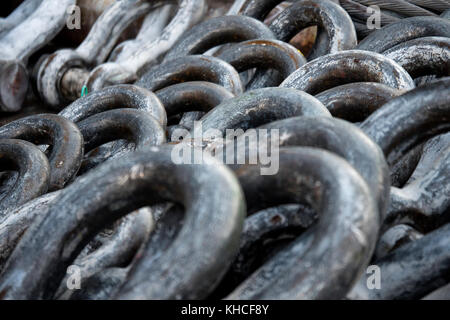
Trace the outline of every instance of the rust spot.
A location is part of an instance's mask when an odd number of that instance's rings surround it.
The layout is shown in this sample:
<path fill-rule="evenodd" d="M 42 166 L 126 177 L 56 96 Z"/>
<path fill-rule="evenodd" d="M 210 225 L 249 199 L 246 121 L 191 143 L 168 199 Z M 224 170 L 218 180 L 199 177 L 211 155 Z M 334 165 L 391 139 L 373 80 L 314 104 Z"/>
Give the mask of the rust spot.
<path fill-rule="evenodd" d="M 276 215 L 274 216 L 270 219 L 271 223 L 276 224 L 277 224 L 281 223 L 282 219 L 279 215 Z"/>

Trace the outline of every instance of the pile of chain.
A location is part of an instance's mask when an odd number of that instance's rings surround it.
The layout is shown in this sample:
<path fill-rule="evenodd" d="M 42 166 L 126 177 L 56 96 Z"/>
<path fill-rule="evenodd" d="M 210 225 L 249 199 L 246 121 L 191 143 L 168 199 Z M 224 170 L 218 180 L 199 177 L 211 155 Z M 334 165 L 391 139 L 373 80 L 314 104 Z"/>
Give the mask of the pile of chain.
<path fill-rule="evenodd" d="M 265 0 L 210 1 L 205 0 L 149 1 L 26 0 L 12 2 L 10 10 L 0 21 L 0 299 L 450 299 L 450 10 L 449 0 Z M 261 153 L 263 145 L 250 143 L 246 131 L 253 129 L 265 141 L 277 166 L 275 173 L 261 174 L 270 169 L 261 155 L 256 162 L 238 161 Z M 239 133 L 230 141 L 220 143 L 231 128 Z M 234 156 L 230 165 L 219 160 L 221 153 Z M 174 160 L 180 151 L 189 155 L 182 161 Z M 216 133 L 210 140 L 202 138 L 210 129 Z M 368 25 L 378 18 L 380 26 L 373 28 Z M 200 152 L 203 161 L 192 159 Z"/>

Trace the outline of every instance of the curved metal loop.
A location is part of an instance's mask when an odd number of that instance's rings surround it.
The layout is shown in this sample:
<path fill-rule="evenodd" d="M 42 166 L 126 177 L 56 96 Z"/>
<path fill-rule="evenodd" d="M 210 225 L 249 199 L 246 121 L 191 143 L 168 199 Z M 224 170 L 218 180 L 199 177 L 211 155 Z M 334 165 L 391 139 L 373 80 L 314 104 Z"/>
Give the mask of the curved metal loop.
<path fill-rule="evenodd" d="M 380 238 L 377 244 L 376 250 L 374 256 L 376 260 L 378 260 L 386 256 L 398 248 L 406 244 L 417 240 L 423 237 L 423 234 L 419 232 L 415 229 L 409 225 L 403 224 L 398 224 L 391 228 L 386 231 Z"/>
<path fill-rule="evenodd" d="M 260 72 L 256 74 L 247 86 L 247 90 L 262 88 L 272 86 L 277 86 L 292 73 L 302 65 L 306 64 L 306 60 L 299 50 L 292 46 L 282 41 L 272 40 L 256 39 L 242 42 L 221 51 L 216 57 L 221 59 L 232 65 L 239 73 L 254 68 L 260 68 Z M 274 82 L 274 72 L 266 69 L 274 69 L 280 73 L 280 77 L 276 77 L 278 82 Z"/>
<path fill-rule="evenodd" d="M 390 205 L 385 223 L 385 228 L 394 224 L 403 223 L 407 223 L 422 232 L 428 232 L 440 226 L 449 220 L 450 196 L 450 132 L 436 137 L 427 142 L 423 150 L 422 156 L 416 168 L 406 184 L 401 188 L 392 187 Z"/>
<path fill-rule="evenodd" d="M 165 131 L 157 120 L 145 111 L 128 108 L 129 109 L 118 109 L 101 112 L 81 121 L 77 124 L 84 138 L 86 153 L 106 143 L 121 139 L 126 139 L 130 143 L 121 150 L 113 149 L 110 153 L 99 152 L 98 156 L 92 159 L 88 158 L 84 160 L 81 168 L 79 174 L 83 174 L 94 167 L 110 158 L 116 158 L 134 150 L 147 150 L 152 146 L 159 145 L 166 142 L 166 136 Z M 133 147 L 129 146 L 132 142 Z"/>
<path fill-rule="evenodd" d="M 14 139 L 0 139 L 0 165 L 3 171 L 18 171 L 18 176 L 12 188 L 5 193 L 0 200 L 0 219 L 9 215 L 12 209 L 25 203 L 45 193 L 48 189 L 50 178 L 50 167 L 46 156 L 34 145 L 25 141 Z"/>
<path fill-rule="evenodd" d="M 205 53 L 210 48 L 230 42 L 239 42 L 254 39 L 275 39 L 275 37 L 268 27 L 258 20 L 249 17 L 241 16 L 224 16 L 207 20 L 195 26 L 186 33 L 182 37 L 167 54 L 164 61 L 171 60 L 185 56 Z"/>
<path fill-rule="evenodd" d="M 231 299 L 321 299 L 332 298 L 337 299 L 344 296 L 369 260 L 373 250 L 378 231 L 378 222 L 376 204 L 366 184 L 359 174 L 344 160 L 326 151 L 314 149 L 293 147 L 280 149 L 280 172 L 276 175 L 260 175 L 260 166 L 247 164 L 239 167 L 235 172 L 244 190 L 248 208 L 252 211 L 285 203 L 307 203 L 319 214 L 320 218 L 317 224 L 308 230 L 286 248 L 278 253 L 261 267 L 226 298 Z M 320 263 L 324 258 L 331 263 L 327 264 Z"/>
<path fill-rule="evenodd" d="M 279 143 L 280 147 L 295 146 L 306 146 L 324 149 L 333 152 L 347 160 L 364 178 L 378 205 L 378 224 L 382 223 L 386 215 L 390 189 L 389 176 L 389 170 L 383 154 L 379 147 L 373 142 L 357 127 L 340 119 L 321 117 L 314 118 L 308 117 L 296 117 L 270 123 L 257 129 L 267 130 L 269 140 L 273 129 L 278 130 L 277 135 L 281 136 Z M 267 256 L 267 252 L 273 255 L 275 250 L 279 251 L 280 242 L 285 243 L 289 239 L 296 238 L 315 223 L 318 218 L 317 212 L 306 206 L 298 204 L 273 207 L 253 214 L 246 219 L 239 252 L 231 267 L 216 294 L 221 296 L 249 276 Z M 236 149 L 248 151 L 246 136 L 237 137 Z M 232 165 L 232 169 L 239 169 L 240 165 Z"/>
<path fill-rule="evenodd" d="M 238 73 L 231 65 L 220 59 L 213 57 L 201 55 L 193 55 L 191 56 L 185 56 L 173 59 L 153 67 L 138 80 L 135 84 L 151 91 L 157 91 L 169 86 L 182 82 L 193 81 L 206 81 L 215 83 L 224 87 L 232 93 L 237 95 L 243 92 L 242 84 Z"/>
<path fill-rule="evenodd" d="M 149 212 L 143 209 L 126 216 L 116 223 L 118 225 L 112 230 L 106 229 L 95 237 L 83 250 L 73 263 L 82 269 L 81 274 L 83 278 L 83 288 L 88 285 L 84 279 L 97 270 L 102 270 L 98 272 L 107 272 L 110 265 L 120 264 L 120 262 L 132 257 L 137 247 L 147 239 L 148 233 L 153 229 L 153 220 Z M 52 204 L 58 200 L 61 190 L 54 192 L 45 194 L 15 209 L 4 219 L 0 221 L 0 250 L 2 254 L 0 256 L 0 272 L 1 272 L 7 260 L 21 238 L 30 225 L 39 219 L 47 215 Z M 67 277 L 62 281 L 57 295 L 52 298 L 65 299 L 73 292 L 66 288 L 67 281 Z M 101 287 L 102 291 L 106 286 L 104 283 Z"/>
<path fill-rule="evenodd" d="M 392 99 L 399 96 L 405 92 L 405 91 L 393 88 L 381 83 L 369 82 L 356 82 L 335 87 L 324 91 L 315 96 L 316 98 L 323 103 L 334 117 L 340 118 L 352 122 L 362 122 L 375 111 Z"/>
<path fill-rule="evenodd" d="M 246 279 L 261 266 L 266 259 L 281 249 L 288 243 L 293 241 L 308 229 L 318 220 L 318 216 L 316 212 L 308 206 L 299 204 L 288 204 L 270 208 L 257 212 L 246 218 L 242 234 L 240 238 L 240 244 L 239 251 L 230 268 L 219 285 L 208 299 L 223 298 L 228 294 Z"/>
<path fill-rule="evenodd" d="M 258 128 L 258 129 L 267 129 L 269 138 L 273 129 L 277 129 L 280 137 L 280 147 L 295 146 L 299 146 L 319 148 L 332 152 L 345 159 L 365 180 L 374 197 L 377 202 L 379 213 L 379 221 L 381 224 L 386 215 L 390 189 L 389 168 L 387 164 L 382 151 L 364 132 L 354 125 L 345 121 L 339 119 L 326 117 L 313 117 L 306 116 L 302 117 L 296 117 L 269 123 Z M 238 138 L 237 145 L 238 149 L 242 144 L 246 145 L 246 139 L 244 137 Z"/>
<path fill-rule="evenodd" d="M 450 223 L 426 235 L 420 239 L 407 244 L 389 254 L 375 263 L 380 269 L 382 275 L 381 280 L 381 285 L 379 290 L 369 290 L 367 287 L 367 281 L 365 277 L 362 277 L 350 294 L 348 298 L 355 299 L 368 299 L 373 300 L 400 299 L 404 300 L 419 299 L 428 293 L 446 284 L 445 279 L 448 279 L 448 271 L 450 267 Z"/>
<path fill-rule="evenodd" d="M 191 81 L 169 86 L 156 92 L 157 96 L 164 106 L 168 116 L 168 118 L 177 114 L 192 111 L 202 111 L 206 112 L 223 102 L 234 97 L 232 93 L 221 86 L 210 82 L 200 81 Z"/>
<path fill-rule="evenodd" d="M 179 206 L 169 203 L 140 209 L 133 214 L 145 215 L 149 212 L 157 223 L 151 234 L 147 244 L 144 243 L 137 251 L 136 256 L 138 256 L 145 250 L 145 246 L 153 246 L 161 249 L 168 246 L 175 239 L 182 227 L 184 218 L 184 210 Z M 118 268 L 114 267 L 107 268 L 87 278 L 84 283 L 83 288 L 74 292 L 70 298 L 73 299 L 80 299 L 97 300 L 112 299 L 119 291 L 122 286 L 126 281 L 129 273 L 134 264 L 138 259 L 134 258 L 129 263 Z"/>
<path fill-rule="evenodd" d="M 50 106 L 55 108 L 59 108 L 65 103 L 79 96 L 71 97 L 69 86 L 63 86 L 62 81 L 65 73 L 70 69 L 79 68 L 83 69 L 95 66 L 104 61 L 113 48 L 122 32 L 132 22 L 150 11 L 152 7 L 146 0 L 124 0 L 115 2 L 99 17 L 86 38 L 76 49 L 67 49 L 59 50 L 48 56 L 40 62 L 40 65 L 36 67 L 37 89 L 43 101 Z"/>
<path fill-rule="evenodd" d="M 126 109 L 119 109 L 111 110 L 99 113 L 77 123 L 84 138 L 86 151 L 90 151 L 97 146 L 113 140 L 126 138 L 131 140 L 135 145 L 136 150 L 141 150 L 148 149 L 149 146 L 161 144 L 165 142 L 165 133 L 160 123 L 155 118 L 144 111 L 128 108 Z"/>
<path fill-rule="evenodd" d="M 85 281 L 97 273 L 108 271 L 109 269 L 126 265 L 134 256 L 139 249 L 148 239 L 150 233 L 154 227 L 154 221 L 150 212 L 145 210 L 141 210 L 130 214 L 117 221 L 114 226 L 105 230 L 97 235 L 83 250 L 71 265 L 79 267 L 81 281 L 85 286 Z M 66 275 L 54 297 L 65 300 L 69 299 L 76 294 L 75 290 L 68 289 L 67 285 L 70 275 Z"/>
<path fill-rule="evenodd" d="M 165 109 L 161 102 L 155 94 L 143 88 L 133 85 L 124 84 L 109 87 L 89 94 L 77 100 L 62 110 L 59 114 L 75 123 L 77 123 L 95 114 L 109 110 L 126 107 L 146 111 L 156 119 L 165 128 L 167 121 L 167 117 Z"/>
<path fill-rule="evenodd" d="M 223 87 L 210 82 L 198 81 L 192 81 L 169 86 L 156 92 L 156 94 L 162 102 L 168 114 L 171 125 L 167 128 L 167 136 L 170 142 L 175 134 L 176 130 L 191 130 L 194 126 L 195 121 L 199 121 L 204 116 L 206 112 L 212 109 L 224 101 L 234 97 L 234 95 Z"/>
<path fill-rule="evenodd" d="M 155 118 L 161 125 L 164 130 L 167 123 L 167 116 L 164 107 L 155 94 L 143 88 L 133 85 L 118 85 L 99 90 L 91 93 L 84 97 L 77 100 L 60 112 L 61 115 L 77 123 L 96 114 L 110 110 L 126 107 L 144 111 Z M 124 140 L 120 140 L 99 147 L 95 152 L 95 157 L 91 154 L 89 160 L 84 162 L 81 172 L 84 172 L 104 161 L 112 155 L 129 151 L 135 149 Z"/>
<path fill-rule="evenodd" d="M 361 129 L 367 134 L 380 146 L 384 153 L 389 165 L 393 165 L 405 154 L 414 147 L 428 138 L 449 130 L 450 116 L 450 105 L 449 101 L 450 93 L 450 78 L 445 78 L 417 88 L 408 92 L 403 95 L 392 100 L 374 113 L 361 124 Z"/>
<path fill-rule="evenodd" d="M 7 215 L 0 218 L 0 274 L 5 264 L 22 236 L 31 224 L 37 219 L 46 215 L 48 211 L 49 206 L 57 197 L 60 194 L 61 190 L 58 191 L 47 193 L 24 203 L 16 208 L 9 208 Z M 45 193 L 45 192 L 40 192 L 40 194 Z"/>
<path fill-rule="evenodd" d="M 264 22 L 269 25 L 287 8 L 292 5 L 291 1 L 284 2 L 280 0 L 242 0 L 240 1 L 236 1 L 230 10 L 228 14 L 241 14 L 253 17 Z M 301 48 L 306 47 L 311 58 L 318 52 L 326 52 L 329 45 L 329 38 L 326 31 L 320 30 L 322 31 L 317 35 L 317 27 L 314 27 L 305 32 L 305 30 L 299 33 L 295 38 L 302 39 L 299 44 Z M 339 0 L 329 0 L 335 3 L 339 5 Z M 315 46 L 311 49 L 315 42 Z"/>
<path fill-rule="evenodd" d="M 19 139 L 28 141 L 37 145 L 49 144 L 52 148 L 48 156 L 50 167 L 50 180 L 48 190 L 53 191 L 63 188 L 76 174 L 79 170 L 84 153 L 83 146 L 83 136 L 76 125 L 62 116 L 50 114 L 40 114 L 18 119 L 0 127 L 0 139 Z"/>
<path fill-rule="evenodd" d="M 379 53 L 386 51 L 395 46 L 407 41 L 423 37 L 429 37 L 433 36 L 442 37 L 450 37 L 450 22 L 449 20 L 437 17 L 413 17 L 411 18 L 403 19 L 396 23 L 391 24 L 373 32 L 359 43 L 355 49 L 371 51 Z"/>
<path fill-rule="evenodd" d="M 314 97 L 304 92 L 298 90 L 287 88 L 263 88 L 250 91 L 243 94 L 232 99 L 227 100 L 210 111 L 201 120 L 202 130 L 205 132 L 211 129 L 225 134 L 226 129 L 250 129 L 273 121 L 302 115 L 331 117 L 329 111 Z"/>
<path fill-rule="evenodd" d="M 391 185 L 394 187 L 401 187 L 405 185 L 412 174 L 416 168 L 419 162 L 423 152 L 424 143 L 421 143 L 403 156 L 391 166 Z"/>
<path fill-rule="evenodd" d="M 301 67 L 287 78 L 280 86 L 298 89 L 314 95 L 334 87 L 348 83 L 359 82 L 378 82 L 400 90 L 412 90 L 415 86 L 414 81 L 408 73 L 399 65 L 394 61 L 380 54 L 366 51 L 356 50 L 350 50 L 324 56 L 312 61 Z"/>
<path fill-rule="evenodd" d="M 200 298 L 208 294 L 226 270 L 236 252 L 245 212 L 245 206 L 240 186 L 231 172 L 212 158 L 206 157 L 206 165 L 175 165 L 171 160 L 172 147 L 153 147 L 151 151 L 131 154 L 114 162 L 106 163 L 90 173 L 85 175 L 63 190 L 56 203 L 52 204 L 50 211 L 44 218 L 29 228 L 12 254 L 1 276 L 0 291 L 3 298 L 46 298 L 53 294 L 67 267 L 78 254 L 86 240 L 111 222 L 131 211 L 141 207 L 167 201 L 184 204 L 186 211 L 183 226 L 171 244 L 166 248 L 147 246 L 131 270 L 127 281 L 116 297 L 126 299 Z M 28 261 L 35 261 L 38 256 L 40 260 L 39 269 Z M 210 227 L 219 225 L 220 229 Z M 17 272 L 22 275 L 18 279 Z M 48 237 L 49 231 L 53 237 Z"/>
<path fill-rule="evenodd" d="M 444 37 L 425 37 L 408 41 L 393 47 L 382 53 L 382 54 L 398 63 L 414 78 L 427 75 L 446 76 L 450 76 L 450 38 Z"/>
<path fill-rule="evenodd" d="M 2 28 L 0 39 L 0 51 L 2 55 L 0 63 L 1 68 L 0 87 L 0 107 L 2 111 L 11 112 L 15 112 L 20 110 L 25 99 L 29 84 L 29 77 L 26 67 L 29 57 L 56 36 L 63 27 L 65 22 L 66 12 L 70 6 L 75 4 L 75 0 L 38 0 L 36 1 L 25 1 L 7 18 Z"/>
<path fill-rule="evenodd" d="M 357 44 L 357 38 L 355 29 L 352 20 L 346 11 L 340 5 L 328 0 L 298 0 L 280 14 L 269 26 L 279 40 L 288 41 L 303 29 L 312 25 L 317 25 L 324 29 L 328 36 L 328 45 L 320 50 L 316 50 L 313 55 L 308 58 L 311 60 L 326 54 L 334 53 L 355 48 Z"/>
<path fill-rule="evenodd" d="M 156 15 L 149 16 L 144 23 L 138 35 L 135 40 L 124 42 L 116 47 L 109 58 L 109 62 L 100 65 L 92 70 L 90 74 L 86 76 L 84 83 L 91 91 L 97 90 L 109 85 L 131 82 L 136 79 L 145 65 L 153 63 L 162 57 L 187 30 L 198 22 L 203 16 L 205 9 L 205 0 L 178 0 L 179 6 L 177 14 L 173 17 L 172 21 L 155 38 L 155 29 L 158 29 L 158 25 L 155 26 L 154 19 L 158 19 L 160 23 L 166 21 L 170 12 L 170 8 L 162 7 L 163 12 Z"/>

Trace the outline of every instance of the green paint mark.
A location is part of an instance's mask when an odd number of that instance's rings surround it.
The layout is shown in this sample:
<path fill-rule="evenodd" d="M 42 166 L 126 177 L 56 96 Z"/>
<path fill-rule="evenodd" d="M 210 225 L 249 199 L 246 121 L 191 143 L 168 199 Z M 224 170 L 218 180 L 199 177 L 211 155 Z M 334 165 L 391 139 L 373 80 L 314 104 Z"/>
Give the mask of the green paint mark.
<path fill-rule="evenodd" d="M 81 93 L 81 97 L 83 97 L 87 95 L 88 94 L 88 90 L 87 86 L 83 86 Z"/>

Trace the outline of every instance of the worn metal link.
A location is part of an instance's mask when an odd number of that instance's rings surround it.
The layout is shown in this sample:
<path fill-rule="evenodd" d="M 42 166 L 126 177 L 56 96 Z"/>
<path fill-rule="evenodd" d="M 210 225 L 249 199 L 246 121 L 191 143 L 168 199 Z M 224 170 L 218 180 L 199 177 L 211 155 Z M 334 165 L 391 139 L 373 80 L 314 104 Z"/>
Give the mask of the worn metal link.
<path fill-rule="evenodd" d="M 239 0 L 231 1 L 189 0 L 163 1 L 135 0 L 109 1 L 89 6 L 83 1 L 25 0 L 0 21 L 0 184 L 0 299 L 58 299 L 62 300 L 149 299 L 437 299 L 450 298 L 450 2 L 446 0 Z M 82 7 L 82 29 L 60 31 L 74 4 Z M 378 271 L 375 289 L 368 283 L 368 270 Z"/>

